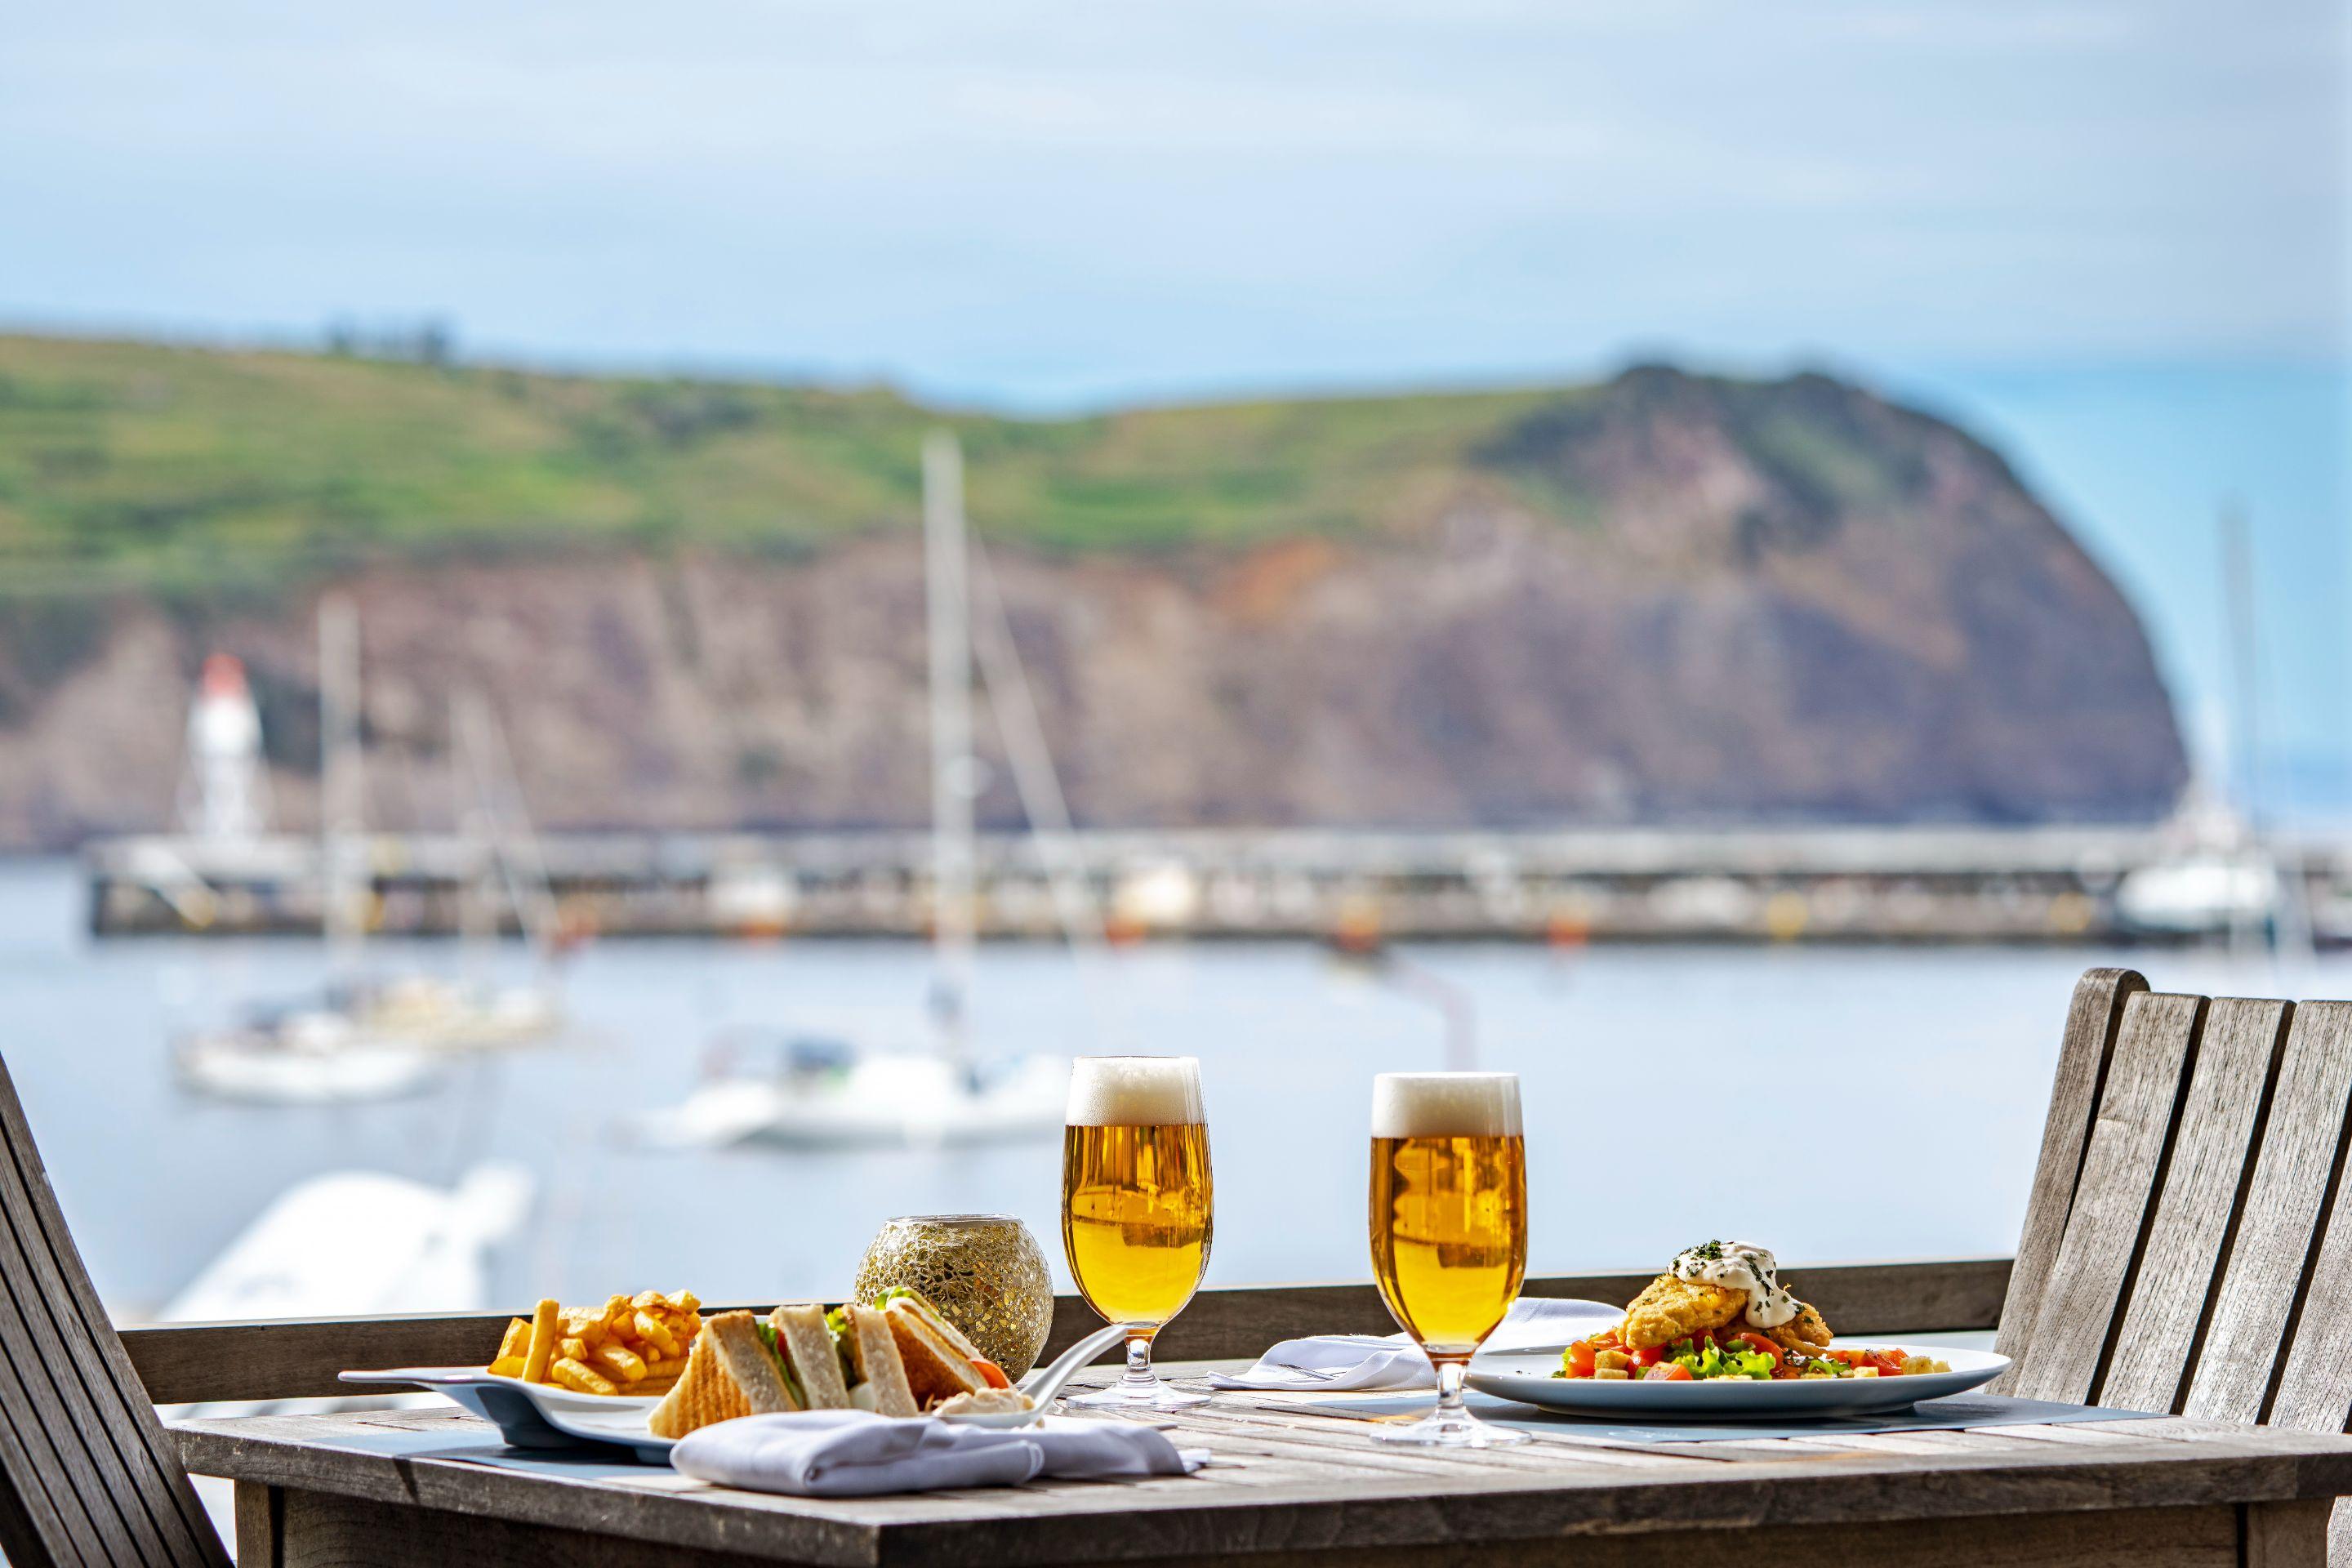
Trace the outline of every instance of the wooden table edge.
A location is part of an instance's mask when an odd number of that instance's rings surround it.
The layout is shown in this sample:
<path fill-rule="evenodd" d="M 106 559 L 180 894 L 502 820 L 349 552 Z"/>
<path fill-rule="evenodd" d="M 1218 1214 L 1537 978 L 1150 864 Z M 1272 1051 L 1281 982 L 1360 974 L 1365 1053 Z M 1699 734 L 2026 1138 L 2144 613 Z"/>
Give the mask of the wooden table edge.
<path fill-rule="evenodd" d="M 1186 1496 L 1176 1482 L 1138 1488 L 1106 1482 L 1106 1508 L 1024 1517 L 1004 1511 L 1013 1493 L 923 1519 L 883 1518 L 894 1500 L 798 1500 L 759 1494 L 669 1493 L 509 1471 L 455 1460 L 392 1457 L 236 1431 L 232 1421 L 187 1423 L 173 1428 L 190 1470 L 253 1484 L 353 1497 L 706 1550 L 773 1552 L 845 1568 L 897 1563 L 1109 1560 L 1161 1554 L 1171 1539 L 1202 1556 L 1291 1550 L 1978 1517 L 2182 1505 L 2240 1505 L 2317 1500 L 2352 1494 L 2352 1440 L 2258 1428 L 2218 1429 L 2214 1437 L 1939 1457 L 1821 1449 L 1783 1460 L 1713 1461 L 1695 1453 L 1688 1467 L 1391 1479 L 1380 1496 L 1339 1481 L 1284 1488 L 1250 1500 Z M 1054 1527 L 1051 1547 L 1036 1539 L 1041 1521 Z"/>

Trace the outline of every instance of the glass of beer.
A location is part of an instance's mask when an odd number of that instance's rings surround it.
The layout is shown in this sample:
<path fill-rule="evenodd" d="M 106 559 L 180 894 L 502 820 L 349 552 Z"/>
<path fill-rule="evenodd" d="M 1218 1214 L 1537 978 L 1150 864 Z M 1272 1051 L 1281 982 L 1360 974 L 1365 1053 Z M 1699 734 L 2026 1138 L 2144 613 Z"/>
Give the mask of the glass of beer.
<path fill-rule="evenodd" d="M 1206 1395 L 1180 1393 L 1160 1380 L 1150 1365 L 1150 1350 L 1155 1334 L 1186 1305 L 1198 1287 L 1208 1258 L 1212 1237 L 1212 1173 L 1196 1058 L 1095 1057 L 1074 1062 L 1065 1135 L 1062 1227 L 1066 1256 L 1077 1291 L 1106 1321 L 1128 1327 L 1126 1374 L 1107 1389 L 1066 1401 L 1073 1405 L 1169 1410 L 1202 1404 Z"/>
<path fill-rule="evenodd" d="M 1370 1231 L 1374 1277 L 1395 1321 L 1422 1346 L 1439 1379 L 1439 1401 L 1433 1415 L 1411 1426 L 1375 1428 L 1377 1437 L 1393 1442 L 1479 1447 L 1525 1441 L 1526 1434 L 1481 1423 L 1465 1407 L 1462 1386 L 1472 1354 L 1504 1318 L 1523 1282 L 1527 1252 L 1526 1173 L 1517 1078 L 1510 1073 L 1379 1074 L 1374 1080 L 1370 1152 Z"/>

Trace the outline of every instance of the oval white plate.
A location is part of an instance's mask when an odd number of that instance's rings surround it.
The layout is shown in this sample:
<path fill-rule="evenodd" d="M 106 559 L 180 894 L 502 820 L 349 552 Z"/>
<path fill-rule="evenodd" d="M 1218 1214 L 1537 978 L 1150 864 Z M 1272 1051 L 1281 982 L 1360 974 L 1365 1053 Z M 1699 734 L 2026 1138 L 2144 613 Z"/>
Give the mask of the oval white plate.
<path fill-rule="evenodd" d="M 492 1374 L 479 1367 L 444 1367 L 341 1373 L 344 1383 L 414 1384 L 438 1392 L 472 1414 L 497 1426 L 509 1445 L 519 1447 L 570 1447 L 578 1439 L 626 1446 L 650 1463 L 664 1463 L 674 1440 L 654 1436 L 645 1427 L 647 1415 L 660 1402 L 657 1396 L 583 1394 L 568 1389 Z"/>
<path fill-rule="evenodd" d="M 1872 1414 L 1904 1408 L 1918 1401 L 1960 1394 L 1991 1381 L 2010 1365 L 2010 1359 L 1994 1352 L 1930 1347 L 1924 1352 L 1948 1363 L 1951 1372 L 1872 1379 L 1824 1378 L 1770 1381 L 1724 1379 L 1682 1382 L 1557 1378 L 1561 1351 L 1537 1349 L 1481 1354 L 1471 1363 L 1466 1385 L 1491 1395 L 1550 1409 L 1591 1415 L 1674 1415 L 1702 1419 L 1763 1418 L 1833 1414 Z M 1890 1342 L 1839 1340 L 1833 1342 L 1841 1349 L 1896 1348 Z"/>

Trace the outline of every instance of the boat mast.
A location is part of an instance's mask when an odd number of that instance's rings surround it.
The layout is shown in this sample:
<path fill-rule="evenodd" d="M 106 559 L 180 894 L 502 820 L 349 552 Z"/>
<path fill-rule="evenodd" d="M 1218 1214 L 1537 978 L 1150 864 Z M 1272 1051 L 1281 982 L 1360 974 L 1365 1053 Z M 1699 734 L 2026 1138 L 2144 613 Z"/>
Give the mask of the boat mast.
<path fill-rule="evenodd" d="M 2262 930 L 2241 901 L 2233 900 L 2229 942 L 2233 952 L 2243 953 L 2266 939 L 2273 957 L 2305 957 L 2312 948 L 2308 889 L 2301 859 L 2273 845 L 2268 814 L 2260 724 L 2262 691 L 2254 543 L 2250 521 L 2242 506 L 2233 500 L 2224 503 L 2221 517 L 2225 616 L 2230 689 L 2228 740 L 2231 756 L 2223 776 L 2233 779 L 2242 802 L 2242 840 L 2241 864 L 2256 871 L 2274 892 Z"/>
<path fill-rule="evenodd" d="M 2258 726 L 2260 682 L 2257 665 L 2255 609 L 2252 542 L 2246 514 L 2234 501 L 2225 504 L 2221 515 L 2227 656 L 2231 682 L 2229 722 L 2231 771 L 2249 833 L 2259 844 L 2264 826 Z"/>
<path fill-rule="evenodd" d="M 504 730 L 486 693 L 471 685 L 460 688 L 452 701 L 451 722 L 458 780 L 465 797 L 460 824 L 470 852 L 479 858 L 472 902 L 478 906 L 479 935 L 494 936 L 497 931 L 496 899 L 502 895 L 543 970 L 558 953 L 560 914 Z"/>
<path fill-rule="evenodd" d="M 347 595 L 331 594 L 322 598 L 319 607 L 321 773 L 322 924 L 329 943 L 331 968 L 346 973 L 357 958 L 365 922 L 367 885 L 366 847 L 363 837 L 364 791 L 361 742 L 361 668 L 360 629 L 356 606 Z"/>
<path fill-rule="evenodd" d="M 934 955 L 930 1008 L 944 1052 L 960 1065 L 968 1059 L 967 1013 L 974 936 L 973 884 L 973 808 L 977 767 L 971 750 L 971 643 L 961 456 L 953 434 L 937 429 L 926 437 L 923 452 L 924 515 L 933 818 L 932 918 Z"/>

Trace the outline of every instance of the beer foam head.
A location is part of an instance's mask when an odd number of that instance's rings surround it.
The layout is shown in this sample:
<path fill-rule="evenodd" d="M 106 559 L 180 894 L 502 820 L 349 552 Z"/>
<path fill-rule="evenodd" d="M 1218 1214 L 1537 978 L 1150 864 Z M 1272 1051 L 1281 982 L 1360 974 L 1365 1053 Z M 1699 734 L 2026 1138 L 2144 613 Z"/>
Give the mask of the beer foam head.
<path fill-rule="evenodd" d="M 1391 1073 L 1375 1076 L 1370 1135 L 1377 1138 L 1518 1136 L 1522 1131 L 1517 1079 L 1513 1073 Z"/>
<path fill-rule="evenodd" d="M 1097 1057 L 1077 1058 L 1073 1065 L 1066 1123 L 1071 1126 L 1180 1125 L 1198 1123 L 1203 1120 L 1197 1058 L 1190 1057 Z"/>

